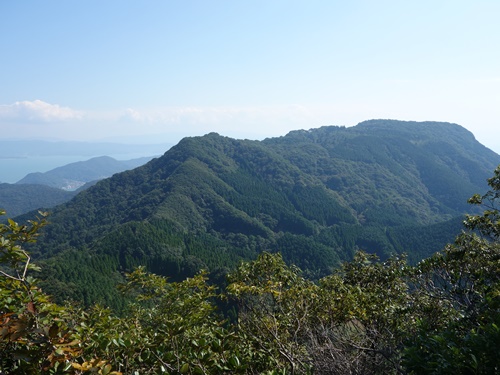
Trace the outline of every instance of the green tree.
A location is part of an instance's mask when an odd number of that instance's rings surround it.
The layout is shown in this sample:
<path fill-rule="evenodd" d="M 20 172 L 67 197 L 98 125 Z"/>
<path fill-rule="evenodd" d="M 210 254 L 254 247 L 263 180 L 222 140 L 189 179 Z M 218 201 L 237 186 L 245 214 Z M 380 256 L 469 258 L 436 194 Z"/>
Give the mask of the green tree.
<path fill-rule="evenodd" d="M 238 303 L 238 329 L 242 342 L 250 346 L 252 353 L 260 353 L 253 360 L 254 370 L 261 372 L 273 367 L 292 374 L 313 372 L 319 374 L 374 373 L 385 374 L 400 371 L 399 356 L 401 345 L 407 325 L 405 315 L 408 302 L 407 285 L 404 275 L 406 268 L 406 260 L 394 258 L 382 263 L 376 257 L 363 253 L 357 254 L 354 260 L 345 264 L 338 272 L 322 279 L 316 284 L 304 278 L 298 268 L 286 265 L 280 254 L 262 253 L 255 261 L 244 263 L 229 277 L 228 295 Z"/>
<path fill-rule="evenodd" d="M 35 241 L 39 229 L 46 225 L 45 213 L 40 213 L 42 218 L 38 221 L 31 221 L 26 225 L 20 225 L 9 218 L 6 224 L 0 224 L 0 371 L 15 374 L 38 374 L 51 369 L 57 370 L 59 366 L 71 366 L 68 361 L 80 352 L 76 342 L 72 341 L 65 319 L 68 315 L 65 310 L 50 302 L 49 298 L 37 286 L 37 281 L 29 273 L 39 268 L 31 262 L 31 258 L 24 247 L 28 243 Z M 1 216 L 6 213 L 0 212 Z"/>
<path fill-rule="evenodd" d="M 346 262 L 340 270 L 322 279 L 319 283 L 322 291 L 324 308 L 321 314 L 316 315 L 312 325 L 313 329 L 313 344 L 310 349 L 315 359 L 315 368 L 319 373 L 350 374 L 388 374 L 401 372 L 400 353 L 403 340 L 412 324 L 407 307 L 409 303 L 408 286 L 406 276 L 408 267 L 405 258 L 392 258 L 382 262 L 374 255 L 358 252 L 351 262 Z"/>
<path fill-rule="evenodd" d="M 449 245 L 441 252 L 421 262 L 415 269 L 412 280 L 415 286 L 414 293 L 414 300 L 420 312 L 419 333 L 408 340 L 405 356 L 405 365 L 414 374 L 443 373 L 451 373 L 491 374 L 500 372 L 500 359 L 497 354 L 500 341 L 500 218 L 498 208 L 500 193 L 500 166 L 488 181 L 491 190 L 482 196 L 476 194 L 468 201 L 472 204 L 485 206 L 485 210 L 482 215 L 468 215 L 464 224 L 468 230 L 459 235 L 454 244 Z"/>
<path fill-rule="evenodd" d="M 46 213 L 39 212 L 41 218 L 35 221 L 30 221 L 25 225 L 20 225 L 9 218 L 6 224 L 0 224 L 0 373 L 17 374 L 70 374 L 90 372 L 106 375 L 119 374 L 111 371 L 111 365 L 105 361 L 95 358 L 89 361 L 85 361 L 82 348 L 85 346 L 74 327 L 87 324 L 81 319 L 83 315 L 76 309 L 55 304 L 38 286 L 38 281 L 29 274 L 40 269 L 31 262 L 31 258 L 24 246 L 36 240 L 39 230 L 47 224 Z M 6 214 L 3 210 L 0 215 Z"/>
<path fill-rule="evenodd" d="M 238 332 L 249 352 L 254 353 L 252 360 L 255 371 L 261 372 L 272 369 L 282 369 L 292 373 L 303 373 L 309 371 L 312 367 L 311 357 L 307 350 L 306 344 L 311 316 L 315 314 L 315 310 L 319 305 L 316 300 L 318 296 L 318 286 L 302 277 L 298 268 L 287 266 L 280 255 L 263 252 L 255 261 L 243 263 L 228 278 L 230 283 L 227 288 L 227 295 L 238 304 Z"/>
<path fill-rule="evenodd" d="M 240 373 L 245 371 L 245 366 L 240 354 L 235 333 L 226 327 L 223 319 L 216 314 L 215 288 L 207 283 L 206 273 L 202 272 L 181 282 L 168 282 L 166 278 L 146 272 L 141 266 L 127 276 L 127 282 L 121 288 L 123 292 L 134 296 L 138 301 L 130 307 L 130 313 L 122 318 L 115 317 L 108 309 L 94 308 L 85 318 L 86 324 L 78 327 L 78 333 L 85 346 L 84 355 L 90 358 L 102 358 L 124 373 L 155 374 L 159 373 L 180 374 L 203 374 Z"/>

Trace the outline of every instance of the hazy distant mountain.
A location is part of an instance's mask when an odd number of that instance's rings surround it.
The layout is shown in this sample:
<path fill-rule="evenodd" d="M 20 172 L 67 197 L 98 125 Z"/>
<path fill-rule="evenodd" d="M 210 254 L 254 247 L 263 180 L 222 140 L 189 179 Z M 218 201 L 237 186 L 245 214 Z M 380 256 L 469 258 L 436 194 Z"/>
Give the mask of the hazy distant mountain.
<path fill-rule="evenodd" d="M 147 157 L 123 161 L 118 161 L 110 157 L 104 156 L 80 162 L 72 163 L 52 170 L 45 173 L 31 173 L 15 184 L 0 183 L 0 208 L 6 210 L 9 217 L 13 217 L 39 208 L 49 209 L 57 205 L 68 201 L 78 193 L 95 184 L 99 180 L 111 176 L 115 173 L 135 168 L 144 164 L 153 158 Z"/>
<path fill-rule="evenodd" d="M 298 265 L 313 277 L 329 271 L 360 248 L 385 256 L 406 251 L 414 261 L 438 250 L 447 242 L 452 240 L 460 229 L 460 215 L 472 209 L 465 202 L 471 195 L 486 190 L 486 180 L 500 162 L 500 156 L 478 143 L 470 132 L 458 125 L 446 123 L 372 120 L 350 128 L 330 126 L 304 131 L 294 131 L 285 136 L 261 141 L 236 140 L 213 133 L 200 137 L 186 138 L 163 155 L 136 169 L 116 174 L 77 195 L 72 201 L 55 208 L 45 234 L 37 246 L 39 252 L 50 259 L 45 265 L 47 285 L 55 294 L 66 293 L 53 285 L 73 285 L 73 295 L 88 303 L 97 299 L 112 303 L 116 298 L 113 286 L 123 270 L 127 271 L 140 264 L 147 265 L 150 270 L 175 278 L 184 277 L 203 267 L 213 271 L 223 267 L 233 267 L 239 260 L 253 258 L 260 250 L 281 251 L 287 261 Z"/>
<path fill-rule="evenodd" d="M 154 157 L 146 157 L 124 161 L 119 161 L 107 156 L 102 156 L 90 159 L 86 161 L 82 161 L 65 165 L 43 173 L 38 172 L 29 174 L 15 184 L 36 184 L 49 186 L 66 190 L 75 190 L 90 182 L 106 178 L 111 176 L 116 173 L 135 168 L 144 164 Z"/>

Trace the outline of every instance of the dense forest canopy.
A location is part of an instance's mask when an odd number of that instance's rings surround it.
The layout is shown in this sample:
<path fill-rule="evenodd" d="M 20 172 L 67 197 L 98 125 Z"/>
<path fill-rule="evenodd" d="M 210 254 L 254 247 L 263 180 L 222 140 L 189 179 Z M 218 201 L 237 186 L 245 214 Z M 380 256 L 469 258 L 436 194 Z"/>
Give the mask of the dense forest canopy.
<path fill-rule="evenodd" d="M 310 279 L 316 280 L 331 273 L 360 250 L 375 253 L 384 260 L 393 255 L 407 253 L 411 265 L 443 248 L 460 230 L 463 215 L 471 209 L 466 202 L 469 196 L 483 189 L 481 185 L 500 161 L 500 156 L 478 143 L 470 132 L 456 124 L 373 120 L 349 128 L 330 126 L 304 131 L 293 131 L 285 136 L 261 141 L 238 140 L 211 133 L 201 137 L 185 138 L 163 155 L 136 169 L 117 174 L 82 192 L 69 202 L 50 210 L 50 225 L 43 229 L 42 237 L 30 250 L 43 269 L 44 288 L 55 296 L 76 299 L 87 305 L 97 302 L 120 309 L 126 302 L 116 292 L 116 284 L 123 279 L 123 274 L 142 264 L 148 270 L 179 281 L 205 268 L 212 275 L 222 275 L 243 261 L 253 260 L 263 251 L 280 252 L 287 263 L 299 266 Z"/>
<path fill-rule="evenodd" d="M 10 219 L 0 227 L 0 370 L 12 374 L 158 374 L 216 374 L 225 373 L 258 374 L 438 374 L 453 373 L 491 374 L 500 372 L 500 360 L 497 353 L 500 342 L 500 214 L 498 210 L 500 195 L 500 165 L 488 181 L 490 189 L 485 195 L 475 194 L 468 202 L 484 208 L 483 214 L 467 215 L 463 232 L 441 251 L 412 266 L 403 257 L 395 256 L 381 262 L 376 255 L 359 252 L 337 270 L 315 282 L 305 278 L 299 268 L 287 265 L 280 254 L 262 253 L 254 261 L 242 263 L 228 274 L 227 285 L 219 289 L 210 283 L 204 271 L 182 281 L 170 283 L 165 277 L 147 272 L 142 266 L 127 274 L 119 290 L 134 298 L 121 317 L 97 305 L 85 311 L 74 304 L 61 306 L 53 303 L 32 276 L 38 269 L 24 246 L 36 239 L 40 229 L 46 225 L 45 213 L 39 212 L 40 220 L 21 225 Z"/>

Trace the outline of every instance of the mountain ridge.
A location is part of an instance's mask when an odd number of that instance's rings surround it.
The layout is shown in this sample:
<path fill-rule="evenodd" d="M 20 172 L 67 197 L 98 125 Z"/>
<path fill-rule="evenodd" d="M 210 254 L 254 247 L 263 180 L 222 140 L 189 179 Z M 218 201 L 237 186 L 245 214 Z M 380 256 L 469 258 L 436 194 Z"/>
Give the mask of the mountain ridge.
<path fill-rule="evenodd" d="M 136 169 L 120 173 L 99 182 L 64 205 L 55 208 L 37 250 L 40 256 L 71 262 L 69 254 L 89 254 L 107 264 L 112 275 L 141 264 L 174 278 L 192 275 L 197 269 L 206 268 L 217 273 L 217 268 L 234 266 L 239 260 L 250 259 L 262 251 L 281 251 L 287 261 L 298 265 L 313 278 L 330 271 L 360 248 L 386 257 L 406 251 L 413 262 L 431 254 L 453 239 L 460 229 L 460 216 L 471 210 L 466 201 L 473 194 L 481 191 L 485 181 L 500 162 L 500 156 L 478 145 L 463 128 L 452 124 L 403 122 L 379 120 L 369 125 L 349 128 L 331 127 L 291 132 L 285 136 L 258 141 L 238 140 L 212 133 L 198 137 L 185 138 L 163 155 Z M 411 143 L 404 132 L 410 132 L 419 142 Z M 423 234 L 429 238 L 411 244 L 408 239 L 421 238 Z M 80 265 L 89 274 L 96 273 L 89 265 Z"/>

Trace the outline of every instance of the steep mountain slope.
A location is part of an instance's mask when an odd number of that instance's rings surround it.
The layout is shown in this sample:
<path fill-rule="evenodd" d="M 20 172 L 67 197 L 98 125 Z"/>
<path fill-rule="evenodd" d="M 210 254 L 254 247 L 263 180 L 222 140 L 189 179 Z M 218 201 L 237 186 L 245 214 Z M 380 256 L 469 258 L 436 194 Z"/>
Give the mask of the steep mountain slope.
<path fill-rule="evenodd" d="M 98 180 L 109 177 L 116 173 L 135 168 L 144 164 L 153 158 L 147 157 L 123 161 L 119 161 L 109 156 L 102 156 L 89 159 L 90 160 L 72 163 L 56 168 L 44 173 L 38 172 L 29 174 L 16 183 L 19 184 L 35 184 L 48 186 L 66 190 L 74 190 L 82 186 L 88 182 Z"/>
<path fill-rule="evenodd" d="M 46 261 L 47 288 L 59 295 L 63 293 L 57 285 L 71 285 L 69 295 L 89 303 L 96 299 L 109 303 L 117 299 L 110 289 L 121 273 L 143 263 L 156 272 L 179 278 L 192 274 L 199 268 L 217 269 L 233 267 L 239 260 L 251 258 L 261 250 L 281 251 L 287 261 L 299 264 L 312 278 L 328 272 L 359 248 L 385 255 L 407 251 L 413 262 L 438 250 L 460 230 L 460 215 L 470 210 L 465 201 L 474 193 L 483 191 L 486 179 L 500 162 L 500 156 L 477 143 L 472 134 L 460 126 L 446 123 L 426 123 L 374 120 L 350 128 L 333 127 L 291 132 L 287 136 L 260 141 L 236 140 L 212 133 L 202 137 L 186 138 L 162 156 L 137 169 L 117 174 L 80 193 L 71 201 L 53 210 L 48 227 L 36 250 Z"/>

